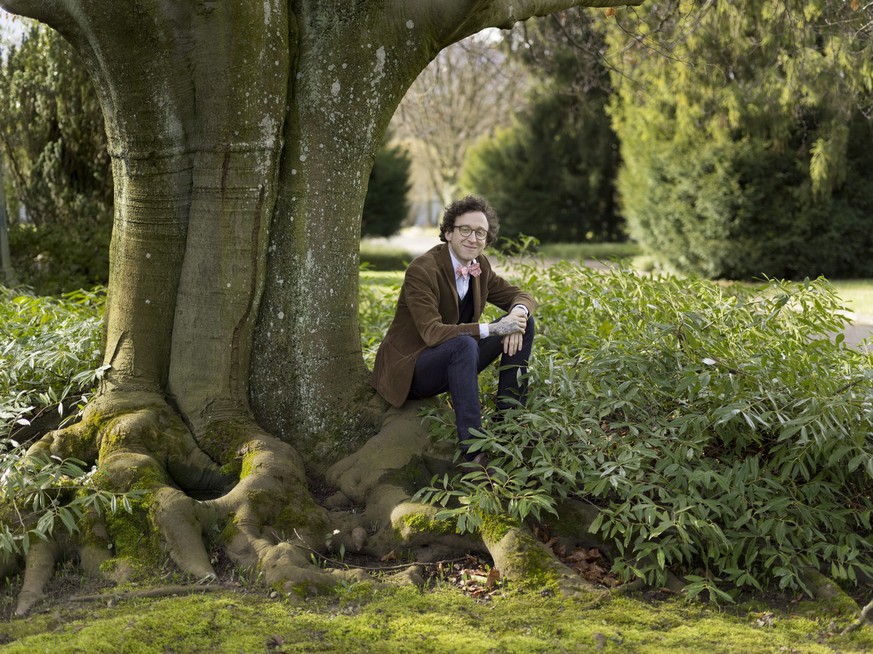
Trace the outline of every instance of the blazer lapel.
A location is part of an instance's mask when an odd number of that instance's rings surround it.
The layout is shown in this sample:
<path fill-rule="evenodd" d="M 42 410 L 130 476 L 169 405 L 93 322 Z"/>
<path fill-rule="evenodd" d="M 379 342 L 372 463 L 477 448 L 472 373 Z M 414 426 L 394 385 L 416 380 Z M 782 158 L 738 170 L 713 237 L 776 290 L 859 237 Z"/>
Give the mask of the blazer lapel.
<path fill-rule="evenodd" d="M 440 264 L 446 281 L 451 292 L 450 293 L 454 300 L 455 312 L 459 316 L 459 300 L 455 278 L 455 272 L 453 266 L 448 244 L 444 243 L 440 254 Z"/>
<path fill-rule="evenodd" d="M 470 284 L 468 293 L 473 293 L 474 309 L 474 320 L 478 321 L 478 320 L 481 315 L 483 310 L 481 288 L 481 281 L 483 274 L 481 274 L 477 277 L 470 276 Z M 481 260 L 478 260 L 481 266 Z"/>

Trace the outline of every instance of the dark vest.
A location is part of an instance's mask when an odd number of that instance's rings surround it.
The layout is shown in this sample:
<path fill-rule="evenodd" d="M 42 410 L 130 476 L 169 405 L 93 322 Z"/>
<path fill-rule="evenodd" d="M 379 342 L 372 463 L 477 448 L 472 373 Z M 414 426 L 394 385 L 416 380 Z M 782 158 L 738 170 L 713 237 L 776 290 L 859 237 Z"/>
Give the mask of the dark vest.
<path fill-rule="evenodd" d="M 471 323 L 473 322 L 474 303 L 473 300 L 473 284 L 471 283 L 468 291 L 463 299 L 459 301 L 459 320 L 458 324 Z"/>

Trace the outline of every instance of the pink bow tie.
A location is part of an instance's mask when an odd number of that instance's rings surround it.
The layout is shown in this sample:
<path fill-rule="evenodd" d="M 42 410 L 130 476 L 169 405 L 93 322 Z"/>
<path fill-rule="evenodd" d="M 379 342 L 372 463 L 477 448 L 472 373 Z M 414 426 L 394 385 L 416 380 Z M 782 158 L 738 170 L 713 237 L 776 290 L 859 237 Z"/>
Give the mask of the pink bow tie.
<path fill-rule="evenodd" d="M 479 263 L 474 262 L 469 266 L 463 266 L 459 264 L 456 268 L 456 274 L 458 277 L 467 278 L 468 274 L 474 277 L 478 277 L 481 273 L 481 268 Z"/>

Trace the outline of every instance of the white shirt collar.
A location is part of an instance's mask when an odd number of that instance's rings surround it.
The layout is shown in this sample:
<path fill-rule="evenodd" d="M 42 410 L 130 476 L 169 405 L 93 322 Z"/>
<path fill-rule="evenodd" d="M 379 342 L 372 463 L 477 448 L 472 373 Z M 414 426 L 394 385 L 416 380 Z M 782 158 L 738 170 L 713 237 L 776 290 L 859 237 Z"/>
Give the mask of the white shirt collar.
<path fill-rule="evenodd" d="M 463 265 L 461 261 L 456 257 L 451 247 L 447 245 L 452 263 L 453 275 L 455 270 L 459 265 Z M 472 263 L 476 263 L 476 258 L 470 262 Z"/>

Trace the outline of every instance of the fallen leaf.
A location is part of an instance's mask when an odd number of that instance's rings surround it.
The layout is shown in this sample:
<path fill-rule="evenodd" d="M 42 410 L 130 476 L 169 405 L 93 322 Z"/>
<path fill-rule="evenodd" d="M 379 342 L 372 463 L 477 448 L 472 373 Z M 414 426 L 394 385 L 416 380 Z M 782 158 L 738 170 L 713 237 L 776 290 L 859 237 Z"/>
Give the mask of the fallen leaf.
<path fill-rule="evenodd" d="M 489 572 L 485 583 L 488 590 L 494 588 L 499 581 L 501 577 L 500 571 L 496 568 L 492 568 Z"/>

